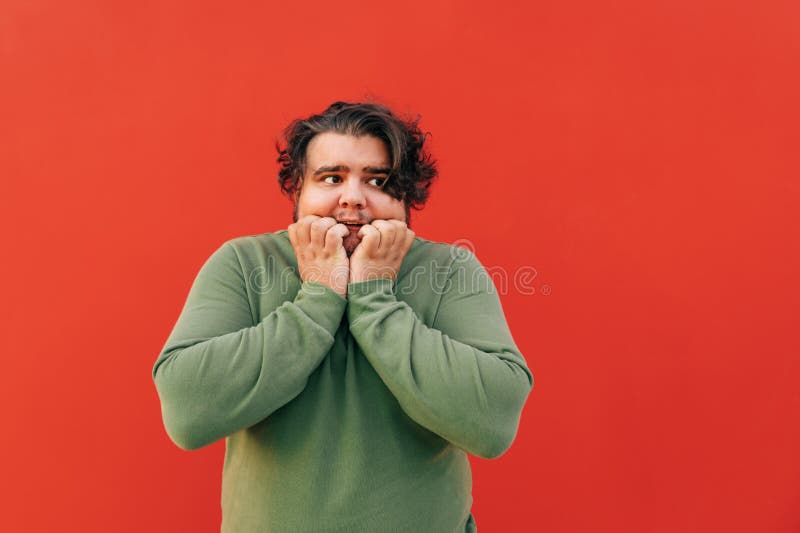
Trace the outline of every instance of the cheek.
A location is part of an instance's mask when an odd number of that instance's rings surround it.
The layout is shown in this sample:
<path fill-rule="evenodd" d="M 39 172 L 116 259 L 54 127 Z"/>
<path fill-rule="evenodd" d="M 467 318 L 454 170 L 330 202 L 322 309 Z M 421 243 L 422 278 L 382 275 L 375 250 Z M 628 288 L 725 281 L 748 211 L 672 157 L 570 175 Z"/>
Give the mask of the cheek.
<path fill-rule="evenodd" d="M 373 204 L 376 218 L 385 219 L 395 219 L 405 221 L 406 216 L 405 205 L 403 201 L 395 199 L 385 194 L 381 194 L 373 199 Z"/>
<path fill-rule="evenodd" d="M 326 217 L 332 205 L 336 205 L 336 199 L 319 191 L 310 188 L 301 192 L 297 202 L 297 210 L 299 218 L 311 214 L 315 214 Z"/>

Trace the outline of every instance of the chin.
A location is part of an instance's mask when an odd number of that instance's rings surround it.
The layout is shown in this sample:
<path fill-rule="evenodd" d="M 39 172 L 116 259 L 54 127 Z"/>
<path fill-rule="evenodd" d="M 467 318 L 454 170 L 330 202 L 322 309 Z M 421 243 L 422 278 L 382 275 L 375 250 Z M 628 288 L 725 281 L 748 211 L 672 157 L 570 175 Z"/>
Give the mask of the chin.
<path fill-rule="evenodd" d="M 343 246 L 345 250 L 348 257 L 351 256 L 355 249 L 361 241 L 361 237 L 352 233 L 343 239 Z"/>

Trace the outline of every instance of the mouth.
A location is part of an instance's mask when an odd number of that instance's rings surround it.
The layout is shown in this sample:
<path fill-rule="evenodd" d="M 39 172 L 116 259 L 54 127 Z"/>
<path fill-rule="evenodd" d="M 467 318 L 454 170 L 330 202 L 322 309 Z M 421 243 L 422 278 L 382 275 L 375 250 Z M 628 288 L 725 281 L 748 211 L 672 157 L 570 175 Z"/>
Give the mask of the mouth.
<path fill-rule="evenodd" d="M 357 233 L 360 229 L 365 223 L 364 222 L 350 221 L 345 221 L 339 220 L 338 222 L 346 226 L 351 232 L 352 233 Z"/>

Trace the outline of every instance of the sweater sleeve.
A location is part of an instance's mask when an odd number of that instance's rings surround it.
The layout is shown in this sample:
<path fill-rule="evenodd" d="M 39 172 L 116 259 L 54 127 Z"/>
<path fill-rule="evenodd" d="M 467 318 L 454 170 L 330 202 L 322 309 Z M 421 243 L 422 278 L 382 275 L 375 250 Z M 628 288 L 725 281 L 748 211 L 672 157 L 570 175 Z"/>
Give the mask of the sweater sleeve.
<path fill-rule="evenodd" d="M 244 275 L 235 250 L 229 243 L 224 243 L 204 264 L 195 279 L 183 309 L 151 372 L 161 401 L 163 422 L 168 435 L 180 448 L 193 449 L 207 445 L 238 430 L 254 425 L 297 396 L 304 388 L 310 375 L 330 349 L 347 303 L 346 299 L 327 287 L 316 283 L 303 283 L 293 301 L 286 301 L 256 324 L 251 311 Z"/>
<path fill-rule="evenodd" d="M 506 452 L 516 434 L 523 405 L 533 385 L 533 377 L 512 339 L 496 292 L 489 276 L 474 256 L 470 255 L 451 264 L 448 279 L 432 327 L 425 326 L 407 303 L 398 300 L 393 292 L 393 282 L 385 279 L 352 283 L 348 288 L 348 316 L 351 332 L 368 360 L 409 417 L 424 427 L 472 454 L 484 458 L 494 458 Z"/>

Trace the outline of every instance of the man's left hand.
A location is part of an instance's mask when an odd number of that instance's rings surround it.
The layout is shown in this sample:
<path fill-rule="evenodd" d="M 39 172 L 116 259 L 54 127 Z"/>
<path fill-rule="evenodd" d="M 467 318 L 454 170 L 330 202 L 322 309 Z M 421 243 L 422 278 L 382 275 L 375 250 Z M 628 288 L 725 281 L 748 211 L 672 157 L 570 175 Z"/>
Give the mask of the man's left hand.
<path fill-rule="evenodd" d="M 403 221 L 392 219 L 388 220 L 375 220 L 370 224 L 362 226 L 358 234 L 362 239 L 350 257 L 350 283 L 365 281 L 373 279 L 387 279 L 396 280 L 402 262 L 413 242 L 415 234 Z"/>

